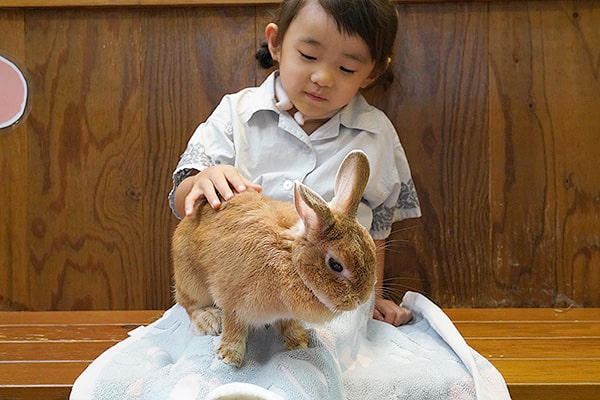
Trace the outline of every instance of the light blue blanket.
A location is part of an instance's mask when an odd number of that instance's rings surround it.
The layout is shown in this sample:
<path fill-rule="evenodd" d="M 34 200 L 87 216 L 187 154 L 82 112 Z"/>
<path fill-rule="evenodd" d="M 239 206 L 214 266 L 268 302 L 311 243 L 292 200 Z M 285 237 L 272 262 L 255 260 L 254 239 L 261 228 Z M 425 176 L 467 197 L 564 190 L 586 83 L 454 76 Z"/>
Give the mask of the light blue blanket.
<path fill-rule="evenodd" d="M 443 311 L 419 294 L 407 292 L 402 304 L 413 311 L 414 319 L 410 324 L 396 328 L 370 318 L 372 303 L 344 314 L 327 324 L 309 326 L 309 349 L 285 351 L 281 340 L 273 328 L 266 327 L 250 331 L 244 365 L 240 369 L 222 363 L 214 354 L 219 337 L 194 335 L 187 313 L 181 306 L 175 305 L 153 324 L 132 331 L 129 338 L 109 349 L 90 365 L 75 383 L 71 396 L 72 400 L 95 399 L 239 399 L 288 400 L 447 399 L 480 399 L 501 400 L 510 398 L 503 378 L 491 364 L 468 346 Z"/>

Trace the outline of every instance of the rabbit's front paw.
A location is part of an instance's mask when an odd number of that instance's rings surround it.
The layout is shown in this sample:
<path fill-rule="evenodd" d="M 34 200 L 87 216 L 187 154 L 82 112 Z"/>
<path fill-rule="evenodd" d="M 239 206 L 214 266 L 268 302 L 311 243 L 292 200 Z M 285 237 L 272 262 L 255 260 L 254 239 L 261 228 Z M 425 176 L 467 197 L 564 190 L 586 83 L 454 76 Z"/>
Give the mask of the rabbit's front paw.
<path fill-rule="evenodd" d="M 201 334 L 208 335 L 216 336 L 220 334 L 222 330 L 222 311 L 215 307 L 210 306 L 201 308 L 192 312 L 191 318 L 197 329 Z"/>
<path fill-rule="evenodd" d="M 235 342 L 231 343 L 225 342 L 221 342 L 217 348 L 217 354 L 219 358 L 225 363 L 239 368 L 242 364 L 245 352 L 245 342 Z"/>
<path fill-rule="evenodd" d="M 281 336 L 283 337 L 286 349 L 291 350 L 305 348 L 308 346 L 309 339 L 308 335 L 306 331 L 298 320 L 280 320 L 275 325 Z"/>

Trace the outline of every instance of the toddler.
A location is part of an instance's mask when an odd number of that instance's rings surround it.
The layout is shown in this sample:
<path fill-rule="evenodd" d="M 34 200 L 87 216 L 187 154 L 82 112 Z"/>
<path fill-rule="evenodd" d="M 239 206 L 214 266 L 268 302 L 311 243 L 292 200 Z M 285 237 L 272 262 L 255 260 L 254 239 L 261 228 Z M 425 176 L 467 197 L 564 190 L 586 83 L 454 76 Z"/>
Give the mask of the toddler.
<path fill-rule="evenodd" d="M 225 200 L 249 188 L 262 191 L 267 197 L 292 202 L 294 180 L 301 181 L 316 191 L 328 202 L 333 196 L 333 185 L 336 171 L 346 154 L 353 149 L 361 149 L 368 155 L 371 166 L 371 176 L 358 211 L 359 221 L 369 230 L 378 248 L 376 297 L 373 317 L 397 326 L 411 320 L 411 313 L 383 296 L 385 240 L 390 235 L 392 223 L 402 219 L 420 216 L 420 209 L 406 157 L 393 125 L 383 112 L 368 104 L 360 91 L 390 78 L 389 66 L 398 23 L 395 5 L 389 0 L 283 0 L 276 22 L 268 24 L 265 29 L 266 41 L 256 54 L 263 68 L 277 67 L 259 87 L 247 88 L 237 93 L 225 96 L 209 118 L 196 129 L 173 174 L 174 187 L 169 196 L 172 210 L 179 217 L 192 214 L 195 202 L 204 196 L 215 210 Z"/>

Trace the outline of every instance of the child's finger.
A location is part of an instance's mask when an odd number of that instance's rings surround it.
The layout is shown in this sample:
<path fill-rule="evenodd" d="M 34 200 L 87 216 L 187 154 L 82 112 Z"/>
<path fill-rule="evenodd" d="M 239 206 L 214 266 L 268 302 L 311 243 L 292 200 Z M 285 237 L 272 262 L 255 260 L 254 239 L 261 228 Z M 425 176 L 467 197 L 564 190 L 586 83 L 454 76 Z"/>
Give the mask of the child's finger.
<path fill-rule="evenodd" d="M 376 308 L 374 308 L 373 313 L 373 317 L 375 320 L 384 321 L 384 317 L 382 313 Z"/>
<path fill-rule="evenodd" d="M 193 215 L 196 202 L 203 196 L 207 199 L 212 208 L 219 208 L 220 204 L 220 200 L 214 189 L 213 185 L 206 185 L 204 188 L 197 185 L 194 185 L 188 194 L 185 199 L 185 208 L 186 216 L 190 216 Z"/>
<path fill-rule="evenodd" d="M 243 177 L 246 187 L 251 188 L 256 191 L 261 192 L 262 190 L 262 186 L 258 184 L 257 184 L 250 180 Z"/>
<path fill-rule="evenodd" d="M 223 199 L 228 200 L 233 196 L 233 192 L 231 188 L 230 183 L 226 176 L 221 174 L 213 177 L 211 182 L 213 189 L 210 194 L 212 197 L 212 191 L 216 191 L 221 195 Z M 213 205 L 209 196 L 206 192 L 210 190 L 206 189 L 205 195 L 209 201 Z"/>
<path fill-rule="evenodd" d="M 230 169 L 225 172 L 225 177 L 228 182 L 228 187 L 232 187 L 238 192 L 242 192 L 247 189 L 246 180 L 238 171 L 234 169 Z"/>
<path fill-rule="evenodd" d="M 196 186 L 192 186 L 192 188 L 188 194 L 185 198 L 184 203 L 185 213 L 188 217 L 194 214 L 194 207 L 196 202 L 199 197 L 200 199 L 200 191 Z"/>
<path fill-rule="evenodd" d="M 407 324 L 409 322 L 413 319 L 413 316 L 411 311 L 407 309 L 402 307 L 401 310 L 401 312 L 399 318 L 398 324 L 401 325 Z"/>
<path fill-rule="evenodd" d="M 221 203 L 218 193 L 221 193 L 224 199 L 228 198 L 221 192 L 222 183 L 219 187 L 212 185 L 212 181 L 211 184 L 205 186 L 202 190 L 204 196 L 209 203 L 213 209 L 217 209 L 220 207 Z"/>

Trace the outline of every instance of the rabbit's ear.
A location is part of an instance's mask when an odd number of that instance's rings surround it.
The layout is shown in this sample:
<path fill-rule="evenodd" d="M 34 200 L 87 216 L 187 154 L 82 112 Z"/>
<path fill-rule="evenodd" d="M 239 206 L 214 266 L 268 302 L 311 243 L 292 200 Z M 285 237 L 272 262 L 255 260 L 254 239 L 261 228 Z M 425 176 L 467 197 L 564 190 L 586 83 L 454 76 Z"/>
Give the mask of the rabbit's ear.
<path fill-rule="evenodd" d="M 331 208 L 353 217 L 355 216 L 370 175 L 370 168 L 368 159 L 365 153 L 359 150 L 352 150 L 344 159 L 337 172 L 334 189 L 334 198 L 330 201 Z"/>
<path fill-rule="evenodd" d="M 307 236 L 328 230 L 335 223 L 333 215 L 326 201 L 320 195 L 301 183 L 295 181 L 294 186 L 294 203 L 297 211 L 305 226 Z"/>

